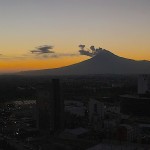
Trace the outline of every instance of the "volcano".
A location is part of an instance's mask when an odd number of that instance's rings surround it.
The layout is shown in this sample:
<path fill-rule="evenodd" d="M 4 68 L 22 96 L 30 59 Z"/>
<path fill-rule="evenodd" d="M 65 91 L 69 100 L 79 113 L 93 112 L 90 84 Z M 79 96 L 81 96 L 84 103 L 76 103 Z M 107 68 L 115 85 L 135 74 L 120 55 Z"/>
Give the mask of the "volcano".
<path fill-rule="evenodd" d="M 150 61 L 141 60 L 141 61 L 134 60 L 125 58 L 118 56 L 107 50 L 101 50 L 97 55 L 89 59 L 79 63 L 68 66 L 63 67 L 59 68 L 51 69 L 38 70 L 34 71 L 30 71 L 20 72 L 20 74 L 27 75 L 88 75 L 107 74 L 150 74 Z"/>

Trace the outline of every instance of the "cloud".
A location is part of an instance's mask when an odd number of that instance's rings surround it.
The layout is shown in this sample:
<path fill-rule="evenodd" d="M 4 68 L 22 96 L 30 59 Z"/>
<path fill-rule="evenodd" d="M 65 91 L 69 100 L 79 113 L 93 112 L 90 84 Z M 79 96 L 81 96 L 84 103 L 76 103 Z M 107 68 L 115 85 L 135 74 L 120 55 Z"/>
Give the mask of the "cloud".
<path fill-rule="evenodd" d="M 3 55 L 0 50 L 0 57 L 4 56 Z"/>
<path fill-rule="evenodd" d="M 31 56 L 33 54 L 37 54 L 33 56 L 35 57 L 33 58 L 40 59 L 46 59 L 53 58 L 68 57 L 79 56 L 79 54 L 75 54 L 63 53 L 57 53 L 53 51 L 52 52 L 53 46 L 45 45 L 44 46 L 40 46 L 35 49 L 36 50 L 31 50 L 30 52 Z M 84 47 L 83 44 L 81 47 L 85 48 Z"/>
<path fill-rule="evenodd" d="M 46 59 L 66 57 L 75 57 L 79 56 L 79 53 L 58 53 L 53 51 L 53 46 L 45 45 L 41 46 L 40 46 L 34 49 L 35 50 L 30 50 L 26 53 L 19 55 L 16 56 L 11 54 L 9 55 L 5 55 L 0 53 L 0 60 L 12 61 L 15 60 L 21 60 L 36 59 Z M 82 46 L 83 48 L 81 49 L 84 49 L 84 46 Z"/>
<path fill-rule="evenodd" d="M 5 54 L 0 53 L 0 60 L 3 60 L 8 59 L 8 56 L 4 55 Z"/>
<path fill-rule="evenodd" d="M 50 55 L 45 54 L 41 55 L 35 55 L 35 57 L 33 58 L 40 59 L 46 59 L 55 58 L 68 57 L 74 57 L 79 56 L 79 54 L 75 54 L 63 53 L 54 53 Z"/>
<path fill-rule="evenodd" d="M 17 60 L 23 60 L 28 59 L 28 58 L 22 55 L 20 56 L 12 56 L 0 55 L 0 60 L 6 60 L 10 61 Z"/>
<path fill-rule="evenodd" d="M 79 56 L 79 54 L 77 54 L 71 53 L 73 54 L 69 53 L 59 53 L 58 52 L 57 57 L 70 57 Z"/>
<path fill-rule="evenodd" d="M 93 46 L 89 47 L 91 48 L 87 50 L 85 50 L 85 45 L 79 45 L 80 50 L 79 51 L 80 55 L 85 55 L 91 57 L 92 57 L 96 56 L 99 52 L 103 50 L 102 48 L 96 48 Z"/>
<path fill-rule="evenodd" d="M 54 53 L 54 51 L 52 51 L 53 47 L 54 46 L 44 45 L 42 46 L 40 46 L 35 49 L 36 50 L 31 50 L 30 52 L 34 54 L 47 54 Z"/>

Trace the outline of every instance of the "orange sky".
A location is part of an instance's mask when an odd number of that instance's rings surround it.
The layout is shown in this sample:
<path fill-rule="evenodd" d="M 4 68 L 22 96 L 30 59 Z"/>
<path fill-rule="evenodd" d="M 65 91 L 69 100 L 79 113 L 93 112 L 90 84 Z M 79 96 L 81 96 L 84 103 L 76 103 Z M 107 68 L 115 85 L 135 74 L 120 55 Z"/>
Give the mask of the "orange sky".
<path fill-rule="evenodd" d="M 66 54 L 77 54 L 74 56 L 61 56 L 57 58 L 50 58 L 52 57 L 46 58 L 42 58 L 42 55 L 40 58 L 35 55 L 30 54 L 30 50 L 35 48 L 29 48 L 28 50 L 24 50 L 28 48 L 25 46 L 23 53 L 19 51 L 15 53 L 16 54 L 11 53 L 8 55 L 4 54 L 7 56 L 6 59 L 4 55 L 0 56 L 2 58 L 4 58 L 0 60 L 0 73 L 9 72 L 13 72 L 27 70 L 31 70 L 52 68 L 56 68 L 73 64 L 83 61 L 90 58 L 91 57 L 86 56 L 82 56 L 78 54 L 79 47 L 75 45 L 71 46 L 69 45 L 60 45 L 60 47 L 54 47 L 54 51 L 59 55 L 59 53 L 66 52 L 65 55 Z M 138 60 L 150 60 L 149 57 L 150 59 L 149 46 L 145 47 L 143 51 L 141 51 L 142 47 L 138 46 L 141 44 L 135 45 L 131 45 L 127 44 L 126 46 L 122 47 L 121 43 L 120 45 L 116 43 L 111 42 L 107 45 L 105 42 L 101 44 L 106 46 L 102 48 L 104 48 L 111 51 L 112 52 L 117 55 L 128 58 Z M 87 43 L 86 49 L 87 48 L 88 49 L 91 45 Z M 98 41 L 93 44 L 98 45 Z M 61 47 L 63 47 L 61 52 Z M 70 53 L 70 48 L 72 50 Z M 85 43 L 87 42 L 86 40 Z"/>
<path fill-rule="evenodd" d="M 25 70 L 30 70 L 43 69 L 52 68 L 56 68 L 69 65 L 72 64 L 74 64 L 82 61 L 88 58 L 85 56 L 84 58 L 84 56 L 82 57 L 76 57 L 72 58 L 70 57 L 58 59 L 59 58 L 48 60 L 35 60 L 37 59 L 29 60 L 23 60 L 7 61 L 7 63 L 4 61 L 0 61 L 0 68 L 1 72 L 13 72 Z"/>
<path fill-rule="evenodd" d="M 150 10 L 150 0 L 77 0 L 34 0 L 30 1 L 12 0 L 6 0 L 4 1 L 0 1 L 0 13 L 1 23 L 0 34 L 1 32 L 0 41 L 0 73 L 27 70 L 49 68 L 54 68 L 73 64 L 89 58 L 89 57 L 79 55 L 79 49 L 78 44 L 85 44 L 87 50 L 93 44 L 96 48 L 101 47 L 110 51 L 120 56 L 138 60 L 150 60 L 150 16 L 149 18 Z M 31 54 L 31 50 L 35 50 L 40 45 L 50 45 L 54 46 L 53 52 L 54 51 L 56 55 L 64 55 L 57 58 L 46 58 L 40 55 Z M 72 54 L 77 56 L 71 56 Z"/>
<path fill-rule="evenodd" d="M 83 61 L 90 58 L 91 57 L 86 56 L 82 56 L 78 55 L 80 56 L 69 56 L 58 58 L 39 59 L 30 59 L 32 58 L 27 59 L 19 60 L 21 59 L 13 60 L 1 60 L 0 63 L 0 72 L 13 72 L 27 70 L 39 69 L 56 68 L 73 64 Z M 131 52 L 126 53 L 126 51 L 122 51 L 116 50 L 115 53 L 116 54 L 120 56 L 133 59 L 140 60 L 146 59 L 149 60 L 149 55 L 144 55 L 140 52 L 135 54 L 134 51 L 129 51 Z"/>

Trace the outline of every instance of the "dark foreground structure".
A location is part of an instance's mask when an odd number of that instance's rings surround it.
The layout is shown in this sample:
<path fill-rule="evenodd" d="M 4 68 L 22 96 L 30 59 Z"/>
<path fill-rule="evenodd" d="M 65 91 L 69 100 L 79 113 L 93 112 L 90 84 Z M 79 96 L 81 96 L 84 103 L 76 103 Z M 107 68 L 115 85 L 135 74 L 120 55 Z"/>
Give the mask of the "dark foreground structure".
<path fill-rule="evenodd" d="M 126 95 L 122 95 L 121 98 L 121 112 L 129 115 L 142 116 L 150 117 L 150 98 L 142 97 L 138 96 Z"/>
<path fill-rule="evenodd" d="M 38 126 L 39 130 L 45 133 L 50 134 L 58 133 L 64 129 L 64 102 L 62 97 L 60 81 L 59 79 L 53 79 L 52 82 L 51 87 L 50 85 L 49 89 L 40 89 L 38 95 L 37 105 L 38 117 Z"/>

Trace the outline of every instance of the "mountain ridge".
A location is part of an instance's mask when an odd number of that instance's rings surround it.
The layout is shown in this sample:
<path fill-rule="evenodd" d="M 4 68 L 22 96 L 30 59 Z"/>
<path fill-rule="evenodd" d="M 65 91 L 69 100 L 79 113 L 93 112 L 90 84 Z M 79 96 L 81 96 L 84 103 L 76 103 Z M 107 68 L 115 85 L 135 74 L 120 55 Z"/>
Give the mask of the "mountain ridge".
<path fill-rule="evenodd" d="M 118 56 L 111 52 L 107 50 L 101 50 L 97 55 L 87 60 L 71 65 L 59 68 L 49 69 L 37 70 L 31 71 L 27 71 L 21 72 L 18 74 L 27 75 L 83 75 L 102 74 L 150 74 L 150 61 L 142 60 L 135 60 L 122 57 Z"/>

